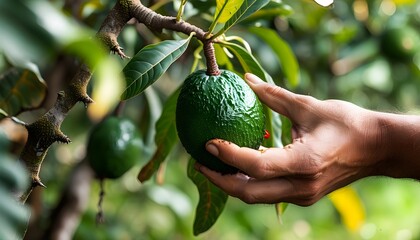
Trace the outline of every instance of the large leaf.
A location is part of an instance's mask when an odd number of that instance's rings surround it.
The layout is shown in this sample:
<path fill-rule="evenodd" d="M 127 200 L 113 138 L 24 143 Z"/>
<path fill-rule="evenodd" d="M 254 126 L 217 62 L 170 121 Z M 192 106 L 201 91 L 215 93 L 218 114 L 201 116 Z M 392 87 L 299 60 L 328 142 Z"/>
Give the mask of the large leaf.
<path fill-rule="evenodd" d="M 47 89 L 45 84 L 39 73 L 27 69 L 19 68 L 12 68 L 0 76 L 0 110 L 10 116 L 14 116 L 23 111 L 33 109 L 39 107 L 39 106 L 45 98 Z M 0 114 L 0 119 L 2 118 L 2 114 Z"/>
<path fill-rule="evenodd" d="M 123 71 L 126 81 L 126 88 L 121 97 L 124 100 L 131 98 L 139 94 L 158 79 L 161 75 L 165 73 L 169 66 L 181 56 L 187 48 L 192 35 L 190 37 L 183 40 L 168 40 L 160 42 L 156 44 L 148 45 L 138 52 L 124 68 Z"/>
<path fill-rule="evenodd" d="M 295 87 L 299 82 L 300 75 L 298 62 L 293 52 L 288 44 L 284 40 L 280 38 L 276 31 L 266 28 L 254 27 L 249 28 L 250 32 L 256 35 L 266 42 L 277 56 L 279 60 L 283 70 L 284 74 L 291 86 Z"/>
<path fill-rule="evenodd" d="M 216 0 L 217 6 L 216 4 L 215 21 L 217 23 L 224 23 L 227 21 L 237 12 L 244 1 L 245 0 Z"/>
<path fill-rule="evenodd" d="M 176 106 L 177 100 L 180 90 L 180 88 L 176 91 L 169 97 L 164 106 L 160 117 L 156 123 L 156 128 L 155 143 L 157 148 L 154 154 L 147 164 L 141 169 L 138 175 L 138 179 L 141 183 L 149 179 L 156 172 L 160 165 L 166 158 L 177 141 L 178 138 L 176 128 L 175 122 Z"/>
<path fill-rule="evenodd" d="M 193 227 L 193 232 L 195 236 L 196 236 L 206 231 L 213 226 L 216 221 L 220 215 L 222 213 L 228 198 L 228 195 L 220 189 L 214 185 L 205 177 L 200 173 L 194 169 L 195 160 L 191 158 L 188 164 L 188 176 L 194 183 L 197 187 L 199 192 L 199 202 L 196 209 L 196 213 L 194 222 Z"/>
<path fill-rule="evenodd" d="M 227 21 L 222 30 L 221 30 L 216 34 L 214 35 L 218 36 L 224 33 L 225 32 L 234 25 L 243 20 L 252 14 L 257 11 L 271 1 L 269 0 L 245 0 L 242 4 L 241 6 L 232 17 L 228 20 Z"/>

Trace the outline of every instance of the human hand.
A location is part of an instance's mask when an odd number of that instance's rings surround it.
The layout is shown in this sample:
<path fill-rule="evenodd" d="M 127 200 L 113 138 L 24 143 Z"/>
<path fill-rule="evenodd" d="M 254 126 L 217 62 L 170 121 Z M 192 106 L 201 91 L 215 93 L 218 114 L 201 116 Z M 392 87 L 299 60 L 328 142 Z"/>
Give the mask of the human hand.
<path fill-rule="evenodd" d="M 293 124 L 292 131 L 293 143 L 281 148 L 264 148 L 257 150 L 238 146 L 232 143 L 218 139 L 210 140 L 206 146 L 207 150 L 228 164 L 238 168 L 242 172 L 232 175 L 222 175 L 196 163 L 196 169 L 203 173 L 207 178 L 231 196 L 237 197 L 248 203 L 269 203 L 288 202 L 304 206 L 311 205 L 330 192 L 366 176 L 383 174 L 381 167 L 389 156 L 388 149 L 376 113 L 344 101 L 332 100 L 321 101 L 309 96 L 294 94 L 284 89 L 264 82 L 254 75 L 246 73 L 245 78 L 263 103 L 277 112 L 289 118 Z"/>

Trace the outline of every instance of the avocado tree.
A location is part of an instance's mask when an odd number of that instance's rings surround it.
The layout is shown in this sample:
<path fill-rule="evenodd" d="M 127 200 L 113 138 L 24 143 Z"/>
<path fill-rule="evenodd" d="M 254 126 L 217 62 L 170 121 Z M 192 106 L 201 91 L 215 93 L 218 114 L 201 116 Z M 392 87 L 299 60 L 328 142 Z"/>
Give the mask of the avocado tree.
<path fill-rule="evenodd" d="M 11 119 L 13 123 L 23 126 L 27 133 L 27 138 L 19 154 L 19 160 L 25 165 L 30 181 L 28 187 L 19 193 L 19 201 L 25 204 L 34 189 L 47 186 L 40 180 L 45 160 L 50 158 L 48 152 L 57 143 L 71 143 L 76 134 L 64 133 L 61 128 L 80 102 L 86 108 L 85 123 L 80 125 L 79 135 L 90 136 L 90 125 L 99 125 L 109 120 L 123 116 L 135 119 L 143 137 L 143 144 L 134 145 L 143 148 L 141 154 L 133 150 L 140 167 L 137 178 L 142 184 L 154 177 L 161 180 L 165 173 L 165 166 L 170 159 L 179 158 L 180 146 L 176 128 L 175 112 L 180 84 L 191 73 L 203 68 L 207 76 L 218 76 L 223 69 L 242 75 L 247 72 L 251 72 L 268 82 L 298 89 L 305 85 L 298 62 L 299 50 L 290 45 L 279 33 L 287 22 L 287 18 L 298 10 L 304 12 L 307 6 L 320 16 L 329 10 L 332 1 L 302 1 L 298 3 L 274 0 L 161 1 L 118 0 L 114 1 L 66 1 L 57 3 L 18 0 L 8 3 L 0 1 L 0 27 L 7 33 L 0 36 L 1 44 L 2 68 L 0 98 L 0 119 Z M 193 227 L 194 236 L 205 232 L 213 225 L 224 210 L 228 196 L 193 169 L 194 160 L 190 157 L 184 171 L 196 186 L 199 194 Z M 290 122 L 264 106 L 266 132 L 270 135 L 264 139 L 263 145 L 269 147 L 286 145 L 290 140 Z M 101 160 L 113 155 L 98 145 L 91 145 L 86 148 L 88 152 L 77 169 L 96 155 L 100 156 L 92 165 L 98 179 L 108 178 L 98 174 L 98 169 L 102 170 Z M 351 27 L 335 35 L 344 45 L 353 36 Z M 54 79 L 55 70 L 63 67 L 68 70 L 61 70 L 64 81 L 58 87 L 46 78 Z M 378 54 L 379 48 L 365 56 L 352 61 L 351 56 L 345 59 L 356 65 Z M 287 36 L 292 39 L 305 31 L 304 21 L 297 21 L 293 35 Z M 338 61 L 329 72 L 339 76 L 344 75 Z M 263 58 L 264 50 L 270 52 L 267 57 L 278 65 L 275 69 Z M 279 202 L 276 206 L 277 215 L 281 215 L 287 205 Z M 42 112 L 25 118 L 25 113 L 41 107 Z M 108 129 L 99 138 L 112 138 L 113 129 Z M 69 55 L 72 59 L 66 64 L 53 64 L 66 60 Z M 87 172 L 89 182 L 96 175 Z M 54 90 L 55 97 L 45 98 Z M 116 144 L 124 134 L 114 138 Z M 130 110 L 134 105 L 137 109 L 136 114 Z M 109 56 L 108 51 L 120 58 Z M 79 187 L 72 183 L 73 189 Z M 121 166 L 116 162 L 112 166 Z M 344 216 L 346 211 L 339 211 Z"/>

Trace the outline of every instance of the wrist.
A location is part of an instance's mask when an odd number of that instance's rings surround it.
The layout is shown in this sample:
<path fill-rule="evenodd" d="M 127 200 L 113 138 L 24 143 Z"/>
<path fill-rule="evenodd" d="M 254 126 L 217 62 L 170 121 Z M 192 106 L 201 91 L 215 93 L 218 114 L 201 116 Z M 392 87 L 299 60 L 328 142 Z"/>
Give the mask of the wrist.
<path fill-rule="evenodd" d="M 375 112 L 375 116 L 377 124 L 377 141 L 379 142 L 377 151 L 379 155 L 383 156 L 379 164 L 377 175 L 383 175 L 396 178 L 412 178 L 420 180 L 420 116 Z"/>

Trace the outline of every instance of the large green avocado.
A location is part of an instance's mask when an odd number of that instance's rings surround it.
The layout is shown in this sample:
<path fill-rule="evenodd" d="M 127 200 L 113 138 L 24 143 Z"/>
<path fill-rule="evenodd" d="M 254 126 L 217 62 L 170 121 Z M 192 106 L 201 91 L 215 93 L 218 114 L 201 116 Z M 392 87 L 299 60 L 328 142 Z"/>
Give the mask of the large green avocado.
<path fill-rule="evenodd" d="M 120 177 L 139 161 L 141 151 L 142 143 L 139 132 L 134 124 L 127 119 L 112 116 L 108 117 L 93 128 L 88 141 L 87 152 L 88 161 L 99 179 L 105 178 L 114 179 Z"/>
<path fill-rule="evenodd" d="M 249 147 L 254 149 L 258 149 L 262 142 L 264 133 L 265 119 L 262 105 L 256 95 L 243 79 L 233 72 L 226 70 L 221 70 L 220 75 L 214 76 L 207 75 L 205 70 L 198 70 L 187 77 L 183 84 L 182 88 L 179 95 L 176 110 L 176 125 L 179 138 L 185 149 L 195 160 L 213 170 L 226 174 L 239 172 L 237 169 L 224 163 L 206 151 L 205 146 L 206 142 L 214 138 L 218 138 L 230 141 L 242 147 Z"/>

